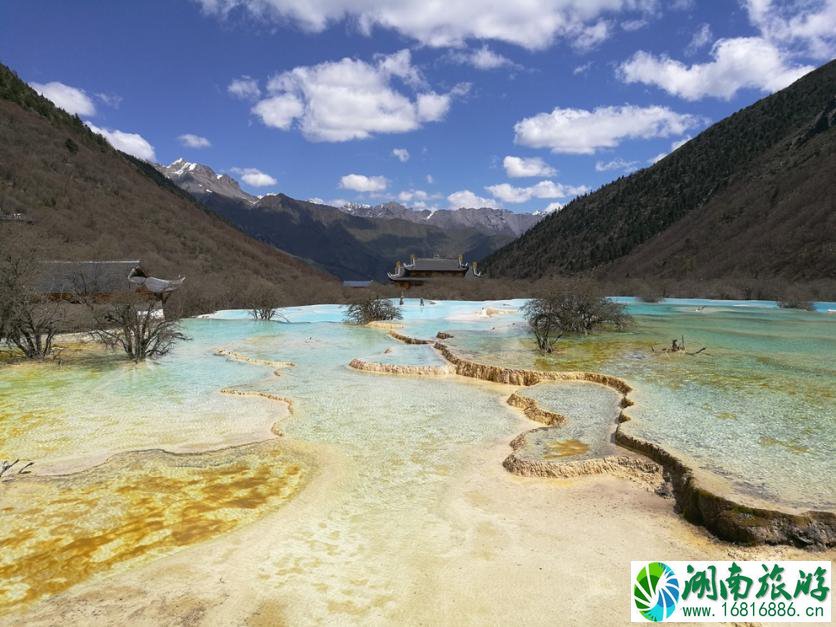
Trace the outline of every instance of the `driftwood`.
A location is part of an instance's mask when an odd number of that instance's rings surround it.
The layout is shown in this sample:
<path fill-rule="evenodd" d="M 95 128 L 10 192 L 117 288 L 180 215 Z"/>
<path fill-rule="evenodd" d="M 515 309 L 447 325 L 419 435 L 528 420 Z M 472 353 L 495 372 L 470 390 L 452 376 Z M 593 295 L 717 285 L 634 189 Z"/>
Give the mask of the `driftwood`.
<path fill-rule="evenodd" d="M 654 345 L 651 345 L 651 352 L 657 352 L 668 355 L 671 354 L 685 354 L 691 356 L 697 355 L 706 351 L 708 347 L 703 347 L 696 351 L 692 352 L 688 352 L 686 348 L 685 338 L 682 335 L 680 339 L 676 338 L 672 339 L 670 347 L 663 348 L 657 351 Z"/>
<path fill-rule="evenodd" d="M 17 459 L 15 461 L 11 462 L 5 460 L 0 463 L 0 480 L 2 480 L 5 474 L 7 479 L 14 475 L 22 475 L 32 473 L 28 469 L 35 463 L 31 461 L 28 462 L 18 469 L 16 473 L 11 473 L 12 468 L 18 464 L 21 460 Z"/>

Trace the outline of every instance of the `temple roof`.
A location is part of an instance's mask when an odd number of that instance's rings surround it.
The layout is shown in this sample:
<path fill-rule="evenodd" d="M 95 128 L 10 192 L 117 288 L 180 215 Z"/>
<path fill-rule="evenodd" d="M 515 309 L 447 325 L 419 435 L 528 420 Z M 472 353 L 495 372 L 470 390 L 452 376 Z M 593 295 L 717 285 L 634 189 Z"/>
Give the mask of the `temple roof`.
<path fill-rule="evenodd" d="M 416 258 L 413 263 L 403 265 L 406 269 L 416 271 L 451 271 L 458 272 L 467 268 L 469 264 L 463 264 L 457 259 L 453 259 L 436 257 L 434 258 Z"/>

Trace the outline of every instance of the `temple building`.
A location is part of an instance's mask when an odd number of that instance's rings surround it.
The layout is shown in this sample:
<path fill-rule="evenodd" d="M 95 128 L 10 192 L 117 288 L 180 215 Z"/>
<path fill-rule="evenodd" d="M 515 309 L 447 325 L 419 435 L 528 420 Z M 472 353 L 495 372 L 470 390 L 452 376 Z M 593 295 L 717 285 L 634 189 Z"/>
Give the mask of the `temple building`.
<path fill-rule="evenodd" d="M 139 297 L 144 300 L 155 300 L 163 302 L 184 283 L 184 276 L 174 280 L 167 280 L 149 276 L 143 269 L 140 260 L 119 260 L 115 261 L 46 261 L 41 263 L 35 288 L 38 292 L 51 300 L 64 300 L 76 302 L 83 297 L 91 297 L 97 301 L 117 301 L 122 299 Z"/>
<path fill-rule="evenodd" d="M 477 262 L 464 263 L 462 255 L 456 259 L 435 257 L 429 258 L 417 258 L 412 254 L 410 263 L 404 263 L 397 261 L 394 273 L 387 273 L 390 281 L 406 289 L 412 286 L 422 285 L 433 280 L 449 278 L 455 278 L 468 279 L 477 278 L 481 276 L 477 271 Z"/>

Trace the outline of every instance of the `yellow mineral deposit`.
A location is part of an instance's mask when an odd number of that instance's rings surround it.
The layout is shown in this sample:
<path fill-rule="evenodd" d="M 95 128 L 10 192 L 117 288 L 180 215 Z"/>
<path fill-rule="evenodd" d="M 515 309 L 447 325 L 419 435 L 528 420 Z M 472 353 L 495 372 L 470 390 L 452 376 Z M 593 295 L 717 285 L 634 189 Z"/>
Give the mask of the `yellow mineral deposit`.
<path fill-rule="evenodd" d="M 161 556 L 178 549 L 217 536 L 282 505 L 303 487 L 311 468 L 309 461 L 283 451 L 276 443 L 270 442 L 210 453 L 190 455 L 174 455 L 156 451 L 122 454 L 102 466 L 73 475 L 47 478 L 29 476 L 0 483 L 0 500 L 3 524 L 0 528 L 0 611 L 64 590 L 93 576 Z"/>
<path fill-rule="evenodd" d="M 545 459 L 550 459 L 568 457 L 585 454 L 589 449 L 589 445 L 576 439 L 567 439 L 565 440 L 559 440 L 551 442 L 547 445 L 547 451 L 545 455 Z"/>

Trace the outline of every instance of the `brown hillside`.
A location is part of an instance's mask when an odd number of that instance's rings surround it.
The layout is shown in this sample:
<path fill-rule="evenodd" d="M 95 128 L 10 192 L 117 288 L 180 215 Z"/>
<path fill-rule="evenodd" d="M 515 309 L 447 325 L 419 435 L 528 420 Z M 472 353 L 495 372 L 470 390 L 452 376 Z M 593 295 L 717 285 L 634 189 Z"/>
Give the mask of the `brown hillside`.
<path fill-rule="evenodd" d="M 39 258 L 77 260 L 86 259 L 141 259 L 152 273 L 165 277 L 187 276 L 186 284 L 193 297 L 201 297 L 205 306 L 240 304 L 240 294 L 252 285 L 269 282 L 279 287 L 291 301 L 308 301 L 313 291 L 337 285 L 334 279 L 291 256 L 243 234 L 208 211 L 149 166 L 114 149 L 76 120 L 33 92 L 6 68 L 0 66 L 0 214 L 22 213 L 28 222 L 0 221 L 0 250 L 31 249 Z"/>

